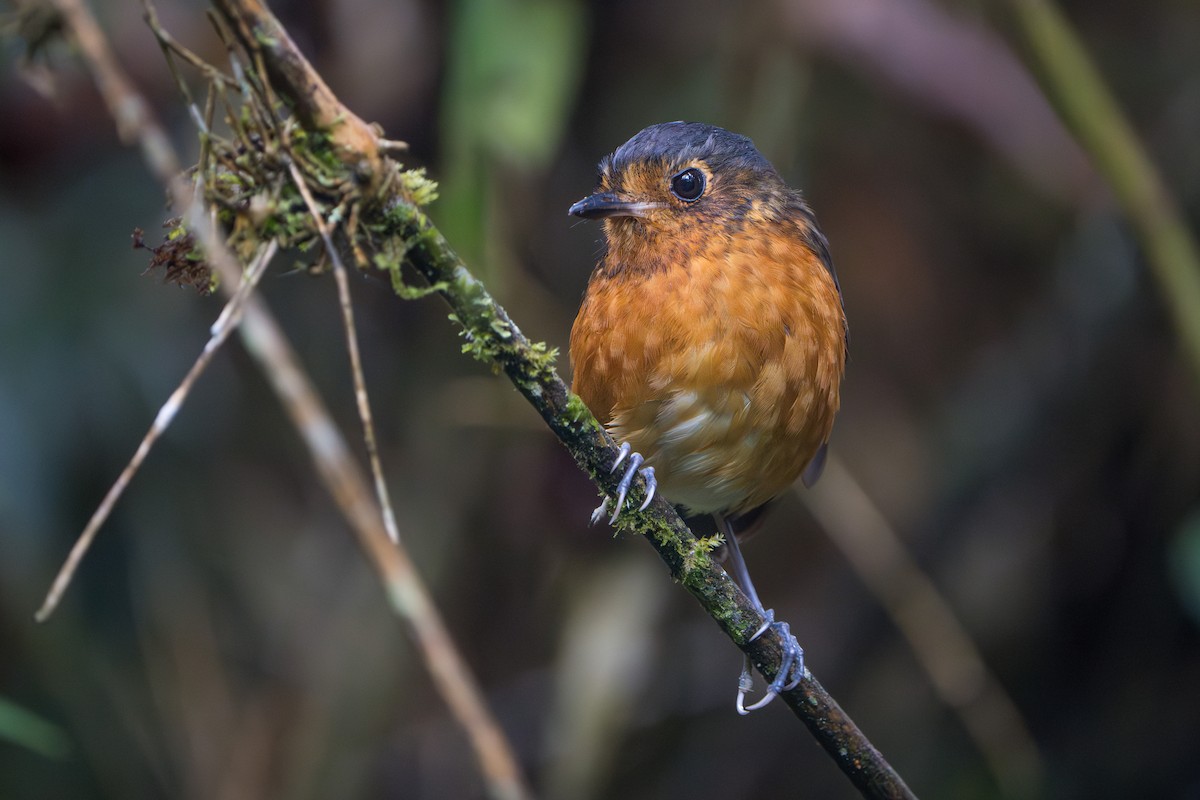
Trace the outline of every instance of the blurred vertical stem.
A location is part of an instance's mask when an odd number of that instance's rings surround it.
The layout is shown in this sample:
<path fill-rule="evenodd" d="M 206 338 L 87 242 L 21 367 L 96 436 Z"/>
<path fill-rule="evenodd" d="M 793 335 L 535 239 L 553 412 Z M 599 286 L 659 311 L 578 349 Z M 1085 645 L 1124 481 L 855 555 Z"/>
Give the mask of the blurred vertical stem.
<path fill-rule="evenodd" d="M 1132 220 L 1188 355 L 1195 379 L 1200 382 L 1200 252 L 1178 208 L 1070 24 L 1051 0 L 1011 0 L 1035 58 L 1040 62 L 1045 88 L 1062 116 L 1110 184 L 1127 216 Z"/>

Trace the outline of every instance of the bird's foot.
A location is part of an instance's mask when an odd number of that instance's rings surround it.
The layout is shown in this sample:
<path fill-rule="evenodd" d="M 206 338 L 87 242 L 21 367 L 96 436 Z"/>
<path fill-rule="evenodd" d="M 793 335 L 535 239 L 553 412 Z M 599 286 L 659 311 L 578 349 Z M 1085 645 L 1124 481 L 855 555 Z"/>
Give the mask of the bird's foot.
<path fill-rule="evenodd" d="M 617 496 L 614 509 L 609 520 L 610 524 L 615 523 L 623 507 L 635 476 L 640 472 L 646 484 L 646 496 L 638 511 L 645 510 L 653 499 L 657 488 L 657 483 L 653 467 L 642 468 L 645 459 L 638 453 L 634 452 L 628 443 L 623 443 L 609 472 L 614 472 L 628 457 L 629 463 L 618 485 Z M 602 502 L 591 514 L 591 523 L 595 524 L 606 514 L 610 498 L 606 496 Z"/>
<path fill-rule="evenodd" d="M 805 675 L 804 653 L 795 636 L 791 634 L 789 623 L 774 620 L 774 613 L 772 609 L 765 609 L 764 614 L 766 621 L 749 640 L 754 641 L 761 637 L 768 629 L 775 629 L 784 643 L 779 670 L 767 688 L 767 693 L 761 700 L 749 706 L 744 705 L 746 695 L 753 687 L 749 656 L 744 661 L 743 669 L 739 680 L 736 707 L 739 714 L 744 715 L 764 707 L 780 694 L 793 689 L 799 684 Z"/>

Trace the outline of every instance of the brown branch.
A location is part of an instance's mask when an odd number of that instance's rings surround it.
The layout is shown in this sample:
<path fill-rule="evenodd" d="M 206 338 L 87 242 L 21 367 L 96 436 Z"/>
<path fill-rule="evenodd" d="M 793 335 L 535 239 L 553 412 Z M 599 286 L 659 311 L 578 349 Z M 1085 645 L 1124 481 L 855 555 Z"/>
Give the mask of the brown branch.
<path fill-rule="evenodd" d="M 371 211 L 382 230 L 393 238 L 394 247 L 443 296 L 464 328 L 468 351 L 499 366 L 538 412 L 580 465 L 605 492 L 613 495 L 618 476 L 609 472 L 618 450 L 582 402 L 572 394 L 553 368 L 553 355 L 543 346 L 529 342 L 416 205 L 403 196 L 391 198 L 389 206 Z M 653 545 L 674 576 L 687 588 L 738 647 L 748 654 L 766 679 L 773 679 L 780 666 L 783 642 L 774 630 L 751 642 L 765 620 L 687 528 L 670 504 L 659 497 L 645 512 L 630 512 L 622 518 L 625 526 L 643 535 Z M 913 798 L 911 790 L 807 669 L 797 688 L 783 694 L 784 701 L 809 728 L 818 741 L 866 797 Z M 278 82 L 273 88 L 294 104 L 305 105 L 311 90 L 324 84 L 286 37 L 277 37 L 263 50 L 247 31 L 274 30 L 278 25 L 258 0 L 214 0 L 234 31 L 241 31 L 243 48 L 270 63 L 279 58 L 281 64 L 269 69 Z M 640 480 L 629 505 L 634 509 L 644 495 Z M 385 177 L 375 177 L 373 185 L 385 185 Z M 339 120 L 350 113 L 344 110 L 333 116 Z M 393 280 L 399 284 L 398 263 Z"/>
<path fill-rule="evenodd" d="M 361 175 L 369 178 L 381 176 L 380 148 L 393 149 L 393 143 L 384 144 L 376 130 L 344 106 L 299 51 L 285 29 L 260 0 L 214 0 L 214 4 L 235 27 L 242 42 L 253 42 L 255 48 L 261 51 L 270 76 L 278 85 L 303 87 L 303 91 L 289 97 L 300 120 L 307 129 L 328 132 L 339 156 Z"/>

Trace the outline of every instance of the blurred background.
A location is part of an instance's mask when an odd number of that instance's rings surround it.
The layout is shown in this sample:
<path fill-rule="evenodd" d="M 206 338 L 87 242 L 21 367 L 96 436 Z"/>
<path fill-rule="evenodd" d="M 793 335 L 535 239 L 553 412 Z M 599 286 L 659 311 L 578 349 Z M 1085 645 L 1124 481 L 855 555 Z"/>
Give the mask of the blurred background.
<path fill-rule="evenodd" d="M 567 218 L 566 207 L 592 189 L 598 159 L 648 123 L 701 119 L 745 133 L 811 201 L 831 242 L 850 320 L 851 356 L 833 446 L 843 477 L 805 499 L 787 496 L 746 551 L 760 593 L 796 630 L 814 672 L 921 797 L 1200 798 L 1200 392 L 1138 244 L 1102 183 L 1039 89 L 1009 4 L 942 0 L 788 0 L 739 6 L 708 0 L 585 2 L 581 0 L 326 0 L 272 5 L 345 103 L 412 147 L 408 158 L 443 183 L 431 215 L 528 335 L 562 348 L 600 242 L 600 227 Z M 220 355 L 114 512 L 55 618 L 40 627 L 31 618 L 70 545 L 201 348 L 222 303 L 143 274 L 148 255 L 129 246 L 135 226 L 153 243 L 169 210 L 136 151 L 122 147 L 90 80 L 62 45 L 22 68 L 20 43 L 6 38 L 0 77 L 0 798 L 471 798 L 485 793 L 471 753 L 269 388 L 236 338 Z M 353 281 L 366 370 L 401 530 L 538 795 L 550 798 L 856 797 L 854 789 L 781 704 L 744 719 L 732 712 L 740 656 L 643 543 L 586 525 L 597 494 L 506 381 L 467 357 L 439 299 L 402 303 L 377 276 Z M 1142 4 L 1070 2 L 1064 7 L 1192 223 L 1200 222 L 1200 4 L 1187 0 Z M 261 286 L 349 436 L 359 439 L 334 283 L 280 258 Z M 830 529 L 858 530 L 861 511 L 873 508 L 947 600 L 990 671 L 949 645 L 900 574 L 864 579 Z M 196 138 L 136 2 L 93 3 L 124 64 L 192 160 Z M 222 57 L 199 0 L 159 0 L 163 25 L 214 63 Z M 916 649 L 895 618 L 926 634 Z M 927 666 L 955 677 L 936 690 Z"/>

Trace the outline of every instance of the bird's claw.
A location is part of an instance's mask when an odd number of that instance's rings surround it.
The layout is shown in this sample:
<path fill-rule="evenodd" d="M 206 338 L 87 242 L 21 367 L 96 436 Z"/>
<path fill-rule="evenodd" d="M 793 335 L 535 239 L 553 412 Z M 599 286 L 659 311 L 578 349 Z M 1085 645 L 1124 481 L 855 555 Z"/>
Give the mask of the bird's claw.
<path fill-rule="evenodd" d="M 783 643 L 780 667 L 768 690 L 776 694 L 796 688 L 805 675 L 804 652 L 797 639 L 791 632 L 788 623 L 783 621 L 771 622 L 770 627 L 776 630 L 779 634 Z"/>
<path fill-rule="evenodd" d="M 775 625 L 774 612 L 772 608 L 763 610 L 764 621 L 762 624 L 749 639 L 750 642 L 756 641 L 759 638 L 770 628 Z"/>
<path fill-rule="evenodd" d="M 610 468 L 610 473 L 615 471 L 620 464 L 631 454 L 632 450 L 631 446 L 627 441 L 620 444 L 618 455 Z M 640 459 L 640 455 L 636 457 Z"/>
<path fill-rule="evenodd" d="M 635 476 L 640 472 L 646 484 L 645 499 L 637 510 L 642 511 L 648 507 L 656 493 L 657 483 L 653 467 L 642 468 L 645 459 L 638 453 L 634 452 L 628 443 L 622 443 L 618 455 L 610 469 L 613 473 L 628 457 L 629 463 L 618 485 L 615 507 L 609 520 L 610 524 L 615 523 L 623 507 Z M 607 496 L 591 516 L 592 525 L 597 523 L 606 513 L 609 500 Z"/>
<path fill-rule="evenodd" d="M 739 714 L 744 715 L 767 706 L 776 696 L 797 687 L 806 674 L 803 649 L 790 631 L 790 627 L 787 622 L 775 620 L 773 609 L 764 610 L 765 623 L 751 636 L 750 641 L 754 641 L 761 637 L 769 628 L 776 630 L 783 642 L 780 666 L 776 676 L 768 686 L 764 698 L 749 706 L 744 705 L 745 694 L 752 688 L 752 681 L 749 669 L 749 658 L 745 660 L 742 673 L 739 679 L 736 707 Z"/>
<path fill-rule="evenodd" d="M 590 524 L 595 525 L 606 515 L 609 499 L 606 495 L 600 504 L 592 513 L 590 519 Z"/>
<path fill-rule="evenodd" d="M 753 690 L 753 677 L 751 671 L 751 662 L 747 655 L 743 660 L 743 665 L 741 674 L 738 683 L 738 690 L 736 700 L 736 709 L 738 714 L 744 716 L 749 714 L 752 709 L 748 709 L 744 704 L 746 694 Z"/>

